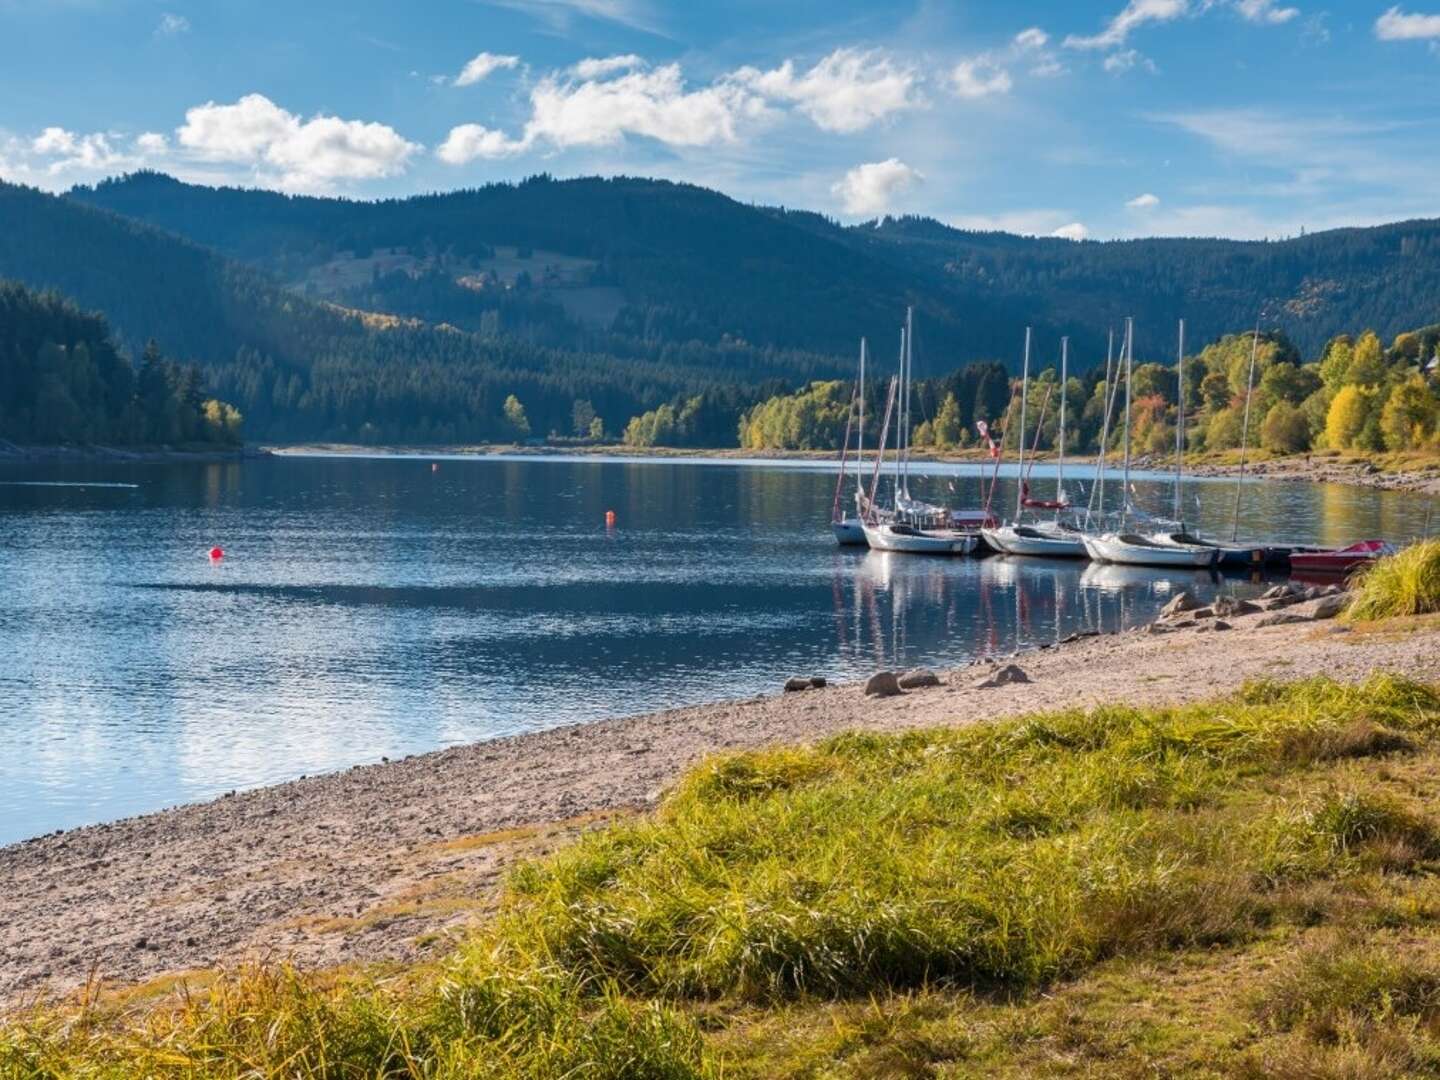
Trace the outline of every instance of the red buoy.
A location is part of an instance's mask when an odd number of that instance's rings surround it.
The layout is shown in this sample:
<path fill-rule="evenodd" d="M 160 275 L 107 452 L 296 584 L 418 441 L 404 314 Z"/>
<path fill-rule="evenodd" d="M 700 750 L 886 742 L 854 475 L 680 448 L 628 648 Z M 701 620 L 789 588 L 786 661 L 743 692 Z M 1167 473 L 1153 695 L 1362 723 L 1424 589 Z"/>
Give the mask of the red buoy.
<path fill-rule="evenodd" d="M 605 521 L 606 527 L 612 529 L 615 527 L 617 518 L 616 513 L 612 510 L 607 510 L 605 514 Z"/>
<path fill-rule="evenodd" d="M 223 559 L 225 553 L 221 547 L 215 546 L 210 549 L 209 553 L 209 558 L 213 561 L 218 561 Z"/>

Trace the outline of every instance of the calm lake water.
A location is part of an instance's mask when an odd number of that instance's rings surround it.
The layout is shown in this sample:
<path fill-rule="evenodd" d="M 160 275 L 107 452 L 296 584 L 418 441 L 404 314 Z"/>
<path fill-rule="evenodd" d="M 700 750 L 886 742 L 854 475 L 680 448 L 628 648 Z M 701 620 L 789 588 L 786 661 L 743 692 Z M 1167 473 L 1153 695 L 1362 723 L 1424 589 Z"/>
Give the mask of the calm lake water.
<path fill-rule="evenodd" d="M 792 673 L 854 679 L 881 667 L 949 663 L 1147 620 L 1177 587 L 1245 593 L 1262 587 L 1246 580 L 1024 560 L 939 560 L 836 549 L 827 528 L 834 472 L 818 465 L 505 458 L 285 458 L 224 465 L 0 465 L 0 843 L 314 773 L 479 739 L 774 690 Z M 1377 534 L 1400 540 L 1420 533 L 1434 504 L 1418 497 L 1331 486 L 1247 484 L 1240 533 L 1337 544 Z M 922 466 L 913 491 L 972 505 L 979 485 L 976 468 Z M 1234 484 L 1195 483 L 1187 500 L 1202 527 L 1228 531 Z M 1137 501 L 1158 510 L 1170 505 L 1168 480 L 1140 477 Z M 218 543 L 229 555 L 213 566 L 204 553 Z"/>

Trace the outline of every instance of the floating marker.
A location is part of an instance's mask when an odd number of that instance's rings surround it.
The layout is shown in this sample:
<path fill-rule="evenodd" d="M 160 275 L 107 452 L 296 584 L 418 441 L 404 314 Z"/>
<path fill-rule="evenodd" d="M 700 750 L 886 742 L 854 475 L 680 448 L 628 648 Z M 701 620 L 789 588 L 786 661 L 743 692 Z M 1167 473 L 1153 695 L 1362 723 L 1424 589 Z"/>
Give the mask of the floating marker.
<path fill-rule="evenodd" d="M 605 514 L 605 521 L 606 527 L 612 529 L 615 527 L 617 518 L 616 513 L 612 510 L 607 510 Z"/>
<path fill-rule="evenodd" d="M 225 552 L 219 545 L 211 548 L 208 554 L 210 561 L 218 561 L 224 558 Z"/>
<path fill-rule="evenodd" d="M 438 472 L 440 467 L 438 463 L 431 463 L 431 469 L 432 473 Z"/>

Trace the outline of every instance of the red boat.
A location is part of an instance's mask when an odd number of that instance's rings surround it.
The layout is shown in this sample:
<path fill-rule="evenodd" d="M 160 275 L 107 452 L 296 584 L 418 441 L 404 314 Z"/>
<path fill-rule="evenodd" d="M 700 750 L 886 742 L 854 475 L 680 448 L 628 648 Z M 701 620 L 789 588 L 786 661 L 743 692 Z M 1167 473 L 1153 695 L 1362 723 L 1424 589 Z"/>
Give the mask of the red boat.
<path fill-rule="evenodd" d="M 1293 552 L 1290 557 L 1291 571 L 1300 576 L 1316 575 L 1344 576 L 1385 556 L 1393 554 L 1397 551 L 1394 545 L 1378 540 L 1367 540 L 1337 550 L 1325 551 Z"/>

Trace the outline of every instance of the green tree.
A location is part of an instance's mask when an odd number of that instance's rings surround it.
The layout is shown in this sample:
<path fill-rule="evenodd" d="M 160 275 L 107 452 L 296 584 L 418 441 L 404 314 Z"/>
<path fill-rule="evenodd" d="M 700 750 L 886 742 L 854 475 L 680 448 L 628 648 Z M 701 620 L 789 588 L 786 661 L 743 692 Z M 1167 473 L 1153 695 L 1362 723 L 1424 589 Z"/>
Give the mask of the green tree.
<path fill-rule="evenodd" d="M 1423 377 L 1414 375 L 1393 386 L 1383 407 L 1379 421 L 1380 431 L 1386 448 L 1393 451 L 1412 450 L 1426 445 L 1430 431 L 1434 428 L 1440 408 L 1440 402 Z"/>
<path fill-rule="evenodd" d="M 1281 398 L 1271 406 L 1261 425 L 1260 440 L 1262 447 L 1280 454 L 1292 454 L 1306 451 L 1310 445 L 1310 428 L 1306 415 L 1295 405 Z"/>
<path fill-rule="evenodd" d="M 1346 375 L 1346 382 L 1363 386 L 1377 386 L 1384 382 L 1387 372 L 1382 343 L 1377 335 L 1368 329 L 1355 343 L 1353 358 Z"/>
<path fill-rule="evenodd" d="M 572 406 L 572 428 L 575 435 L 583 437 L 589 433 L 596 415 L 595 409 L 591 401 L 587 399 L 577 399 Z"/>
<path fill-rule="evenodd" d="M 531 432 L 531 427 L 525 408 L 513 393 L 507 396 L 503 405 L 503 414 L 506 424 L 510 431 L 516 438 L 523 439 L 528 438 Z"/>
<path fill-rule="evenodd" d="M 933 423 L 934 446 L 944 449 L 953 448 L 959 444 L 964 430 L 960 415 L 960 408 L 955 395 L 951 392 L 943 401 Z"/>
<path fill-rule="evenodd" d="M 1324 383 L 1332 392 L 1336 391 L 1348 381 L 1349 370 L 1354 358 L 1353 340 L 1349 334 L 1336 336 L 1326 346 L 1319 365 L 1319 372 Z"/>
<path fill-rule="evenodd" d="M 605 436 L 605 428 L 603 420 L 600 416 L 596 415 L 591 420 L 588 431 L 588 435 L 590 439 L 597 441 L 603 440 Z"/>

